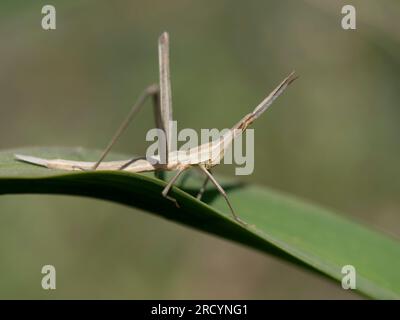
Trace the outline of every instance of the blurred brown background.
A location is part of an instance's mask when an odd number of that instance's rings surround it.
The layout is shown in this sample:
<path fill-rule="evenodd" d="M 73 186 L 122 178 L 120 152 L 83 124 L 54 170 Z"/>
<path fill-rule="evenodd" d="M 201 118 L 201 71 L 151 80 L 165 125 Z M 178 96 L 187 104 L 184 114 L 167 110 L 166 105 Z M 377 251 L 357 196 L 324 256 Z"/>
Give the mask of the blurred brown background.
<path fill-rule="evenodd" d="M 164 30 L 170 31 L 174 116 L 181 128 L 228 128 L 251 109 L 286 75 L 294 68 L 301 77 L 268 113 L 254 125 L 256 137 L 255 172 L 242 180 L 266 185 L 317 202 L 395 236 L 400 236 L 400 124 L 400 24 L 400 3 L 396 0 L 350 0 L 357 10 L 357 31 L 346 31 L 341 28 L 341 7 L 350 1 L 265 1 L 93 1 L 9 1 L 0 2 L 0 149 L 28 146 L 81 146 L 89 148 L 103 148 L 143 88 L 158 79 L 156 38 Z M 108 202 L 76 197 L 26 196 L 0 196 L 0 298 L 224 298 L 257 299 L 280 298 L 360 298 L 341 289 L 340 285 L 244 247 L 163 220 L 148 214 Z M 151 107 L 142 112 L 115 150 L 133 154 L 143 154 L 146 147 L 145 132 L 153 126 Z M 51 264 L 57 268 L 57 291 L 47 292 L 41 289 L 41 266 Z M 57 30 L 44 32 L 41 27 L 41 7 L 46 4 L 55 5 L 57 12 Z M 233 175 L 233 166 L 221 166 L 217 173 Z"/>

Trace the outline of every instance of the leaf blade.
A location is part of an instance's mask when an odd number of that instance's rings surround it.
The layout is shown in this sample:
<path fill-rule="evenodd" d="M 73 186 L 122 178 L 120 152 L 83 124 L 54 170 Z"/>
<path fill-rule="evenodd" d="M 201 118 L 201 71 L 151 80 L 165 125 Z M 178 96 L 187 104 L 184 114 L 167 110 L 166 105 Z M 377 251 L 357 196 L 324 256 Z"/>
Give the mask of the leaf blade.
<path fill-rule="evenodd" d="M 237 186 L 231 183 L 227 188 L 229 198 L 242 218 L 251 225 L 246 229 L 231 219 L 224 200 L 211 189 L 206 194 L 207 204 L 198 201 L 188 193 L 177 188 L 171 190 L 181 205 L 181 209 L 177 209 L 171 202 L 161 197 L 161 190 L 166 183 L 147 174 L 134 174 L 123 172 L 68 172 L 48 169 L 17 162 L 13 158 L 14 153 L 30 154 L 50 158 L 61 158 L 79 160 L 92 160 L 99 156 L 97 152 L 80 149 L 58 148 L 13 150 L 0 152 L 0 194 L 25 193 L 40 193 L 67 194 L 94 197 L 140 208 L 157 214 L 163 217 L 246 245 L 274 255 L 340 281 L 342 277 L 341 267 L 348 264 L 355 265 L 357 272 L 357 289 L 360 293 L 375 298 L 400 298 L 400 280 L 397 270 L 400 270 L 400 245 L 398 241 L 315 205 L 310 205 L 299 199 L 260 186 Z M 185 184 L 185 190 L 189 192 L 196 190 L 196 181 L 192 180 Z M 117 159 L 127 156 L 112 155 Z"/>

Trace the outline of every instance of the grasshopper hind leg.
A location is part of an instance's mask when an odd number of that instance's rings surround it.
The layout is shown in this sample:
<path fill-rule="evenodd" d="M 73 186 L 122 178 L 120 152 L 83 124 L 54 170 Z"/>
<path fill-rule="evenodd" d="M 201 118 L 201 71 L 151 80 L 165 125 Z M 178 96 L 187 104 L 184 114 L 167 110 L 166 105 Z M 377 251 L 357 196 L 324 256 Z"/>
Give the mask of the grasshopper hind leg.
<path fill-rule="evenodd" d="M 96 170 L 101 163 L 105 158 L 122 134 L 126 129 L 131 121 L 142 107 L 146 101 L 148 97 L 153 97 L 153 104 L 157 104 L 159 99 L 159 88 L 157 84 L 154 84 L 147 87 L 144 91 L 139 97 L 136 102 L 132 107 L 129 113 L 115 133 L 111 140 L 107 146 L 102 153 L 100 157 L 97 162 L 93 165 L 92 170 Z"/>

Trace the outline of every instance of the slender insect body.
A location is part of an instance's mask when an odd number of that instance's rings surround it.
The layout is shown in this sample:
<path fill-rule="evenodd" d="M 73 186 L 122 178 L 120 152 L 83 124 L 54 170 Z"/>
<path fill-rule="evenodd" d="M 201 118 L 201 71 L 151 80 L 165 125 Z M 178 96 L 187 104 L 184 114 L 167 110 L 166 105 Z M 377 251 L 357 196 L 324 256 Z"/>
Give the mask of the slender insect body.
<path fill-rule="evenodd" d="M 287 77 L 250 113 L 245 116 L 229 130 L 217 139 L 186 150 L 171 150 L 171 134 L 170 124 L 172 120 L 172 101 L 169 62 L 169 35 L 165 32 L 159 37 L 159 85 L 155 84 L 148 87 L 138 99 L 104 151 L 97 162 L 87 162 L 58 159 L 45 159 L 23 155 L 15 155 L 16 159 L 22 161 L 46 167 L 51 169 L 68 170 L 121 170 L 134 173 L 168 171 L 177 171 L 176 175 L 169 181 L 162 192 L 163 196 L 171 200 L 179 207 L 178 202 L 168 194 L 173 185 L 182 173 L 189 168 L 197 167 L 207 176 L 196 198 L 200 199 L 205 189 L 206 184 L 210 180 L 225 199 L 235 220 L 246 225 L 235 213 L 224 190 L 214 178 L 209 170 L 220 163 L 233 141 L 241 135 L 253 121 L 259 117 L 287 87 L 291 83 L 296 79 L 293 72 Z M 164 134 L 164 139 L 158 140 L 159 154 L 150 159 L 142 158 L 120 161 L 103 161 L 110 150 L 133 118 L 144 104 L 148 97 L 153 97 L 156 125 Z"/>

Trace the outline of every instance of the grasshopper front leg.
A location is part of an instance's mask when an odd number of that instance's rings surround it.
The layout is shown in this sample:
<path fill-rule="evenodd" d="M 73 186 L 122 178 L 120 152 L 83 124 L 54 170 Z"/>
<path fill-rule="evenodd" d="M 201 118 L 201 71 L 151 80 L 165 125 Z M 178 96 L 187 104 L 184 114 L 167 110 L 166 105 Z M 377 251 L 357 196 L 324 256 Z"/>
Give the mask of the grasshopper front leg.
<path fill-rule="evenodd" d="M 206 175 L 211 181 L 224 198 L 226 202 L 227 203 L 232 215 L 235 220 L 245 226 L 247 226 L 247 223 L 240 219 L 236 214 L 228 198 L 226 193 L 222 187 L 213 176 L 206 168 L 204 165 L 200 164 L 197 166 L 199 167 L 201 171 L 203 171 Z"/>
<path fill-rule="evenodd" d="M 210 179 L 208 175 L 207 175 L 196 197 L 198 200 L 202 200 L 201 199 L 204 193 L 209 180 Z M 208 170 L 210 174 L 211 174 L 211 170 Z"/>
<path fill-rule="evenodd" d="M 173 185 L 179 177 L 186 169 L 187 168 L 181 168 L 173 178 L 171 179 L 163 190 L 162 193 L 163 197 L 164 197 L 170 200 L 175 203 L 176 207 L 180 207 L 176 199 L 168 195 L 168 193 L 172 187 Z"/>

